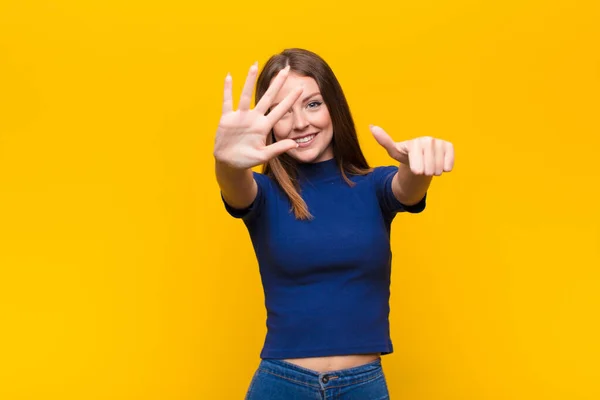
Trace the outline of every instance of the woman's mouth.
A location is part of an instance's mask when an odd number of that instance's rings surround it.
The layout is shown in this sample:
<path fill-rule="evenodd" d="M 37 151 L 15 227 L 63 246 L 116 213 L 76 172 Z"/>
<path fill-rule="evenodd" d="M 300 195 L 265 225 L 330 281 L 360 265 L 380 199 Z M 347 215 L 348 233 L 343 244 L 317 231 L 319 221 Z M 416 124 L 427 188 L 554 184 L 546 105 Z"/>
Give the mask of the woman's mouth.
<path fill-rule="evenodd" d="M 313 134 L 311 135 L 296 139 L 295 141 L 299 144 L 299 147 L 308 147 L 313 141 L 317 134 Z"/>

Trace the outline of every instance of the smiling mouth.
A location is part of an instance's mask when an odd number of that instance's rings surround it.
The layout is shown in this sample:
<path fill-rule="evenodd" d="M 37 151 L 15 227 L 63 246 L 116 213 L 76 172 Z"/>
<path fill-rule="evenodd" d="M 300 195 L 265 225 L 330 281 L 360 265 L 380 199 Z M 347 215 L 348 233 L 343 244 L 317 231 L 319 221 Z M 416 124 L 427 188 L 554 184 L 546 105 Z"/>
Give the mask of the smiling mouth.
<path fill-rule="evenodd" d="M 296 143 L 297 143 L 300 145 L 304 145 L 310 143 L 317 135 L 317 133 L 310 135 L 302 137 L 302 138 L 295 139 Z"/>

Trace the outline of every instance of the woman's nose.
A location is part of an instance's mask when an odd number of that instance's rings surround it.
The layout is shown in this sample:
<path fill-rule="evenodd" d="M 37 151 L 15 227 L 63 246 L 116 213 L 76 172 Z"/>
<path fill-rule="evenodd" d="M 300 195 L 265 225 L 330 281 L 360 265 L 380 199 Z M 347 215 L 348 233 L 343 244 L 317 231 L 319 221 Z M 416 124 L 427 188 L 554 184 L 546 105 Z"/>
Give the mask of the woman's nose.
<path fill-rule="evenodd" d="M 308 126 L 309 124 L 307 119 L 302 111 L 294 113 L 294 129 L 298 130 L 302 130 Z"/>

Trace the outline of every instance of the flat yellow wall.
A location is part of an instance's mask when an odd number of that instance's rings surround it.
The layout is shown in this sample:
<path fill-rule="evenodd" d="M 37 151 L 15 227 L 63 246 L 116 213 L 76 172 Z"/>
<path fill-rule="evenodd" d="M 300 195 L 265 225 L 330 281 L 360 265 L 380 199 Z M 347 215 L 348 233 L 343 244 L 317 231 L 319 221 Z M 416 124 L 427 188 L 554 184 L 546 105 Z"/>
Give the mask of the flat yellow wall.
<path fill-rule="evenodd" d="M 368 123 L 381 125 L 398 141 L 431 134 L 456 144 L 456 171 L 433 180 L 426 213 L 400 216 L 394 221 L 391 330 L 396 352 L 382 359 L 393 400 L 579 400 L 600 398 L 600 197 L 599 193 L 600 107 L 600 7 L 598 1 L 373 1 L 354 5 L 318 2 L 164 1 L 0 0 L 0 398 L 8 400 L 242 399 L 257 364 L 266 329 L 262 289 L 253 250 L 243 224 L 225 214 L 214 177 L 212 147 L 220 113 L 223 78 L 231 71 L 237 99 L 248 67 L 287 47 L 304 47 L 319 53 L 331 64 L 347 94 L 365 153 L 373 166 L 394 164 L 368 131 Z"/>

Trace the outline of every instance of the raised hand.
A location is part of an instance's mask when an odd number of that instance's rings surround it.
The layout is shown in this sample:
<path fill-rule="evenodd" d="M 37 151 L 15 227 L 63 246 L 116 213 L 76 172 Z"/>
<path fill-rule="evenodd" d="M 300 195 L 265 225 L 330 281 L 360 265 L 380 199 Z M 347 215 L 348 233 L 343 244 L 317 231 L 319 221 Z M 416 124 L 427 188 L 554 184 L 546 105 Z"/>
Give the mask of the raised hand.
<path fill-rule="evenodd" d="M 372 133 L 379 144 L 384 147 L 390 156 L 399 162 L 410 167 L 411 171 L 416 175 L 439 176 L 444 172 L 449 172 L 453 169 L 454 163 L 454 149 L 452 143 L 431 137 L 421 137 L 414 139 L 401 142 L 396 142 L 380 127 L 371 125 L 370 128 Z"/>
<path fill-rule="evenodd" d="M 275 97 L 288 77 L 289 67 L 282 69 L 273 80 L 269 87 L 254 109 L 250 109 L 252 95 L 258 70 L 257 62 L 251 66 L 245 82 L 237 110 L 233 111 L 232 88 L 232 77 L 228 74 L 225 80 L 223 106 L 222 114 L 216 134 L 214 150 L 213 154 L 218 161 L 225 163 L 234 168 L 247 169 L 262 164 L 279 155 L 298 146 L 294 140 L 288 139 L 282 140 L 267 146 L 266 141 L 269 133 L 274 125 L 291 107 L 302 93 L 302 88 L 300 87 L 291 92 L 274 108 L 265 116 Z"/>

